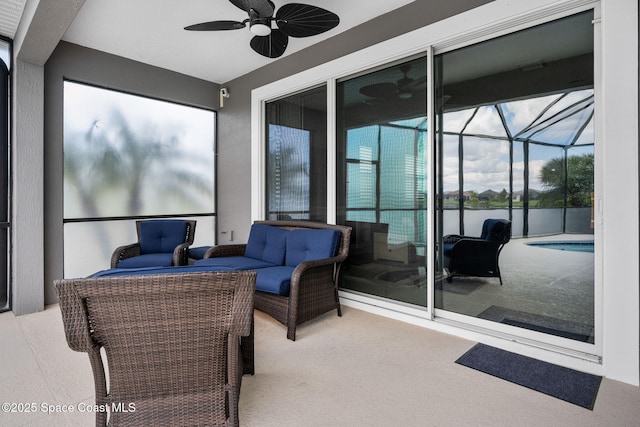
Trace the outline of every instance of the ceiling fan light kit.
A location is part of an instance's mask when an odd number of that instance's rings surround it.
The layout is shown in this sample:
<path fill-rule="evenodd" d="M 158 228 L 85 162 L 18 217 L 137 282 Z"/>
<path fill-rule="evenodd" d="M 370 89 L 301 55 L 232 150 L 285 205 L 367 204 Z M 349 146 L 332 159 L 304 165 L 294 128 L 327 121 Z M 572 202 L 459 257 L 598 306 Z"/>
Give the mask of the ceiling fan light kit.
<path fill-rule="evenodd" d="M 385 82 L 375 83 L 361 87 L 358 91 L 364 96 L 378 100 L 390 100 L 394 99 L 407 100 L 413 98 L 414 92 L 423 90 L 426 84 L 426 75 L 414 79 L 408 76 L 411 69 L 410 64 L 404 64 L 397 69 L 403 74 L 401 78 L 395 82 Z M 370 98 L 362 101 L 371 105 L 375 104 Z"/>
<path fill-rule="evenodd" d="M 271 27 L 268 25 L 263 23 L 257 22 L 256 23 L 252 23 L 250 27 L 250 30 L 254 35 L 259 36 L 263 36 L 261 37 L 268 36 L 271 32 Z"/>
<path fill-rule="evenodd" d="M 296 3 L 285 4 L 275 13 L 275 4 L 269 0 L 228 0 L 234 5 L 247 13 L 249 18 L 242 21 L 214 21 L 191 25 L 183 29 L 191 31 L 215 31 L 232 30 L 244 28 L 249 24 L 251 33 L 255 34 L 250 43 L 251 48 L 257 53 L 270 58 L 276 58 L 282 55 L 288 45 L 288 37 L 294 37 L 299 38 L 317 35 L 330 30 L 338 25 L 340 20 L 337 15 L 327 10 L 311 5 Z M 274 20 L 277 28 L 273 28 L 272 24 Z"/>

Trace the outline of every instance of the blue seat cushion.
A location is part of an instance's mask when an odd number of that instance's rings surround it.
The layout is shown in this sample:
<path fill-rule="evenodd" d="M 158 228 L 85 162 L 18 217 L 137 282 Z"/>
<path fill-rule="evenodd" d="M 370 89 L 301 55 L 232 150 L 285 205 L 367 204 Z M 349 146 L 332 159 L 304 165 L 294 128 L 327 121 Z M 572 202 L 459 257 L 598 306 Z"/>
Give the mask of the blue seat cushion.
<path fill-rule="evenodd" d="M 97 272 L 90 277 L 107 277 L 120 276 L 139 275 L 160 274 L 183 273 L 211 272 L 214 271 L 228 271 L 233 269 L 220 266 L 189 266 L 152 267 L 130 268 L 114 268 Z"/>
<path fill-rule="evenodd" d="M 274 267 L 264 268 L 257 270 L 256 285 L 256 290 L 272 294 L 284 296 L 289 295 L 291 279 L 292 274 L 296 267 L 282 266 L 276 266 Z"/>
<path fill-rule="evenodd" d="M 277 265 L 284 265 L 286 246 L 286 241 L 289 231 L 285 229 L 264 224 L 253 224 L 251 228 L 249 238 L 245 250 L 245 256 L 251 258 L 265 261 Z"/>
<path fill-rule="evenodd" d="M 186 221 L 182 220 L 149 220 L 140 223 L 140 232 L 139 241 L 141 254 L 162 253 L 167 253 L 172 252 L 179 245 L 185 243 L 187 236 L 187 231 L 188 225 Z"/>
<path fill-rule="evenodd" d="M 195 261 L 193 265 L 196 266 L 223 267 L 234 270 L 246 270 L 259 269 L 268 267 L 272 267 L 276 264 L 274 264 L 261 260 L 243 256 L 232 256 L 228 257 L 217 257 L 204 259 Z"/>
<path fill-rule="evenodd" d="M 285 265 L 294 267 L 303 262 L 320 259 L 330 258 L 336 255 L 340 244 L 341 234 L 339 230 L 309 229 L 296 229 L 290 231 L 287 237 L 286 256 L 286 260 Z"/>
<path fill-rule="evenodd" d="M 131 268 L 172 266 L 173 254 L 172 252 L 170 253 L 150 253 L 123 259 L 117 265 L 118 268 Z"/>

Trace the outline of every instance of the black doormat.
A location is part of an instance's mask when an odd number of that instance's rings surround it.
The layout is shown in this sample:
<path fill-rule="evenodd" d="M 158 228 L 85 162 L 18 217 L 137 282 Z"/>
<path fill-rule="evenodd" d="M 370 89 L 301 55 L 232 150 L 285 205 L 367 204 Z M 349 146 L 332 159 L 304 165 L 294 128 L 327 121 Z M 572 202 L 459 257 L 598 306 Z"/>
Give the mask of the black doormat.
<path fill-rule="evenodd" d="M 593 326 L 567 320 L 507 308 L 498 306 L 492 306 L 487 309 L 478 315 L 479 318 L 490 320 L 535 331 L 584 342 L 593 343 Z"/>
<path fill-rule="evenodd" d="M 409 278 L 413 276 L 418 276 L 420 272 L 416 269 L 408 269 L 404 270 L 397 270 L 387 271 L 380 274 L 375 277 L 380 280 L 388 281 L 393 282 L 398 282 Z"/>
<path fill-rule="evenodd" d="M 444 279 L 436 281 L 435 287 L 436 291 L 444 291 L 462 295 L 467 295 L 476 290 L 487 284 L 488 282 L 484 280 L 479 278 L 475 278 L 467 277 L 461 276 L 463 277 L 457 277 L 450 283 Z"/>
<path fill-rule="evenodd" d="M 590 335 L 575 333 L 555 328 L 548 327 L 540 325 L 521 321 L 513 319 L 505 318 L 500 322 L 505 324 L 535 331 L 553 335 L 570 339 L 584 342 L 588 342 L 590 338 Z"/>
<path fill-rule="evenodd" d="M 455 361 L 457 363 L 557 398 L 582 407 L 592 410 L 594 405 L 601 381 L 601 377 L 573 370 L 482 344 L 477 344 Z"/>

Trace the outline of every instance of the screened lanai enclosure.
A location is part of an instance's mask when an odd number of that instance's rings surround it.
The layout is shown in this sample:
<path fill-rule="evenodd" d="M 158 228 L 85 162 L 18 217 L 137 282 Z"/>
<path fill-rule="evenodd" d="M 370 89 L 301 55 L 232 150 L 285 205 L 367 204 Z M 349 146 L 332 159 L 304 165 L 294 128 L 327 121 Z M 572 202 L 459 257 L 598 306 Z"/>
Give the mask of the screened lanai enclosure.
<path fill-rule="evenodd" d="M 436 317 L 540 339 L 551 336 L 565 343 L 594 343 L 594 237 L 598 230 L 594 218 L 594 166 L 596 162 L 593 10 L 587 11 L 474 44 L 435 49 L 352 75 L 335 79 L 335 108 L 327 108 L 327 85 L 322 85 L 266 103 L 266 217 L 327 221 L 327 207 L 335 205 L 336 223 L 352 226 L 350 256 L 343 268 L 339 287 L 344 291 L 419 309 L 432 309 Z M 485 221 L 507 227 L 508 233 L 492 250 L 481 245 L 470 251 L 448 251 L 455 239 L 481 237 Z M 335 115 L 335 149 L 326 129 L 328 111 Z M 335 200 L 328 201 L 327 181 L 335 171 Z M 495 231 L 487 231 L 484 237 L 490 240 Z"/>

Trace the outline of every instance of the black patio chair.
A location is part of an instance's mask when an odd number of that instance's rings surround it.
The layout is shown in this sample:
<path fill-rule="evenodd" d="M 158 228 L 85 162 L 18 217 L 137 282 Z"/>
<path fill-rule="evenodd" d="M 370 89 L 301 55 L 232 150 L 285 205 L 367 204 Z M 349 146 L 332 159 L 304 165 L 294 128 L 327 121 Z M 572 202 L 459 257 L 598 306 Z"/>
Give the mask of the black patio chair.
<path fill-rule="evenodd" d="M 481 236 L 475 237 L 456 235 L 448 235 L 443 238 L 444 267 L 448 270 L 447 282 L 451 283 L 454 275 L 484 277 L 498 277 L 501 285 L 503 285 L 499 267 L 499 256 L 505 244 L 509 242 L 511 237 L 511 221 L 502 219 L 486 219 L 483 224 Z"/>

